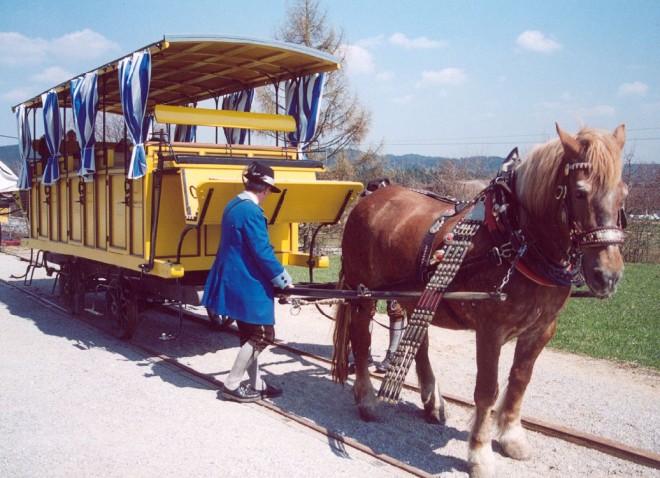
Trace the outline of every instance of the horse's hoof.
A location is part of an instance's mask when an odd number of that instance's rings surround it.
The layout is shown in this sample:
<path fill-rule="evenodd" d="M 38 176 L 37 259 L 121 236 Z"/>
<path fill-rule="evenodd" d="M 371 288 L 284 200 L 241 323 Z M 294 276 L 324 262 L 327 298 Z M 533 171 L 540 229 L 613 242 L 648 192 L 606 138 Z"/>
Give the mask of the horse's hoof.
<path fill-rule="evenodd" d="M 468 457 L 468 466 L 470 478 L 491 478 L 495 476 L 495 471 L 496 467 L 495 458 L 492 451 L 492 449 L 489 444 L 488 446 L 478 446 L 469 450 Z"/>
<path fill-rule="evenodd" d="M 485 466 L 481 464 L 475 464 L 469 466 L 469 474 L 470 478 L 495 478 L 494 468 L 490 466 Z"/>
<path fill-rule="evenodd" d="M 498 440 L 505 454 L 509 457 L 518 460 L 528 460 L 532 455 L 530 446 L 528 442 L 524 428 L 521 426 L 512 426 L 499 436 L 499 440 Z"/>
<path fill-rule="evenodd" d="M 382 422 L 383 420 L 382 414 L 378 410 L 377 408 L 369 406 L 359 406 L 359 411 L 360 417 L 363 421 L 370 422 Z"/>
<path fill-rule="evenodd" d="M 431 424 L 435 424 L 444 425 L 446 422 L 446 417 L 444 407 L 440 409 L 430 410 L 425 410 L 424 416 L 427 423 Z"/>

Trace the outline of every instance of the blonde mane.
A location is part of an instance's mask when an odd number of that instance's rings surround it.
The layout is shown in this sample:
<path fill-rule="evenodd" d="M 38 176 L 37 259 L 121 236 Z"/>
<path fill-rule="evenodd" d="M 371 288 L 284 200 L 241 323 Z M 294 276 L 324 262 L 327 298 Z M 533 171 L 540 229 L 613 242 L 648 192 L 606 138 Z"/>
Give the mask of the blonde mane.
<path fill-rule="evenodd" d="M 529 211 L 535 214 L 541 214 L 551 210 L 552 205 L 556 203 L 554 196 L 555 179 L 561 166 L 564 155 L 563 146 L 559 138 L 533 148 L 516 170 L 517 191 L 519 199 Z M 575 137 L 582 146 L 582 161 L 591 164 L 588 181 L 593 182 L 595 187 L 604 188 L 614 188 L 621 179 L 622 167 L 620 147 L 611 132 L 590 128 L 582 128 Z"/>

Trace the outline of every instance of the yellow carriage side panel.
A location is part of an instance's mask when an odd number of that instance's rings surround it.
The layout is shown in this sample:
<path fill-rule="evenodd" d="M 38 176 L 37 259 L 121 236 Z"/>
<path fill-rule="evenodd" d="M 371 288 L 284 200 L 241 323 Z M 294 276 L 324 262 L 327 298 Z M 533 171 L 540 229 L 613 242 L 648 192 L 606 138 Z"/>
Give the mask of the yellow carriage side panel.
<path fill-rule="evenodd" d="M 95 245 L 97 249 L 106 250 L 108 246 L 107 213 L 108 191 L 106 185 L 106 175 L 97 173 L 95 180 L 95 188 L 96 202 L 92 212 L 90 213 L 95 216 Z"/>
<path fill-rule="evenodd" d="M 270 224 L 303 222 L 318 223 L 333 223 L 338 220 L 346 205 L 362 191 L 362 183 L 326 181 L 295 181 L 284 180 L 275 182 L 283 193 L 269 195 L 261 206 Z M 187 188 L 183 198 L 187 221 L 196 223 L 209 196 L 209 200 L 204 224 L 219 224 L 224 206 L 235 196 L 243 190 L 243 183 L 237 180 L 221 180 L 211 181 L 207 180 L 196 185 L 191 184 L 189 171 L 182 171 L 182 180 L 185 179 Z"/>
<path fill-rule="evenodd" d="M 263 204 L 264 209 L 271 223 L 307 222 L 312 223 L 335 223 L 348 203 L 357 197 L 363 187 L 361 183 L 353 182 L 318 181 L 298 181 L 294 182 L 287 179 L 275 182 L 282 191 L 282 194 L 270 195 Z"/>
<path fill-rule="evenodd" d="M 70 178 L 61 178 L 58 184 L 61 183 L 61 189 L 66 188 L 66 197 L 68 204 L 68 209 L 69 213 L 67 217 L 65 208 L 60 215 L 62 219 L 66 219 L 68 223 L 68 242 L 78 243 L 82 242 L 82 206 L 80 190 L 79 189 L 81 181 L 80 177 L 72 175 Z"/>
<path fill-rule="evenodd" d="M 144 202 L 144 193 L 145 177 L 135 180 L 130 180 L 130 206 L 127 221 L 129 225 L 128 231 L 130 248 L 129 253 L 133 255 L 144 256 L 145 224 L 146 226 Z"/>
<path fill-rule="evenodd" d="M 108 243 L 108 250 L 116 249 L 123 250 L 127 250 L 127 227 L 125 177 L 122 170 L 121 174 L 114 173 L 110 173 L 108 178 L 107 219 Z"/>
<path fill-rule="evenodd" d="M 162 189 L 163 193 L 160 199 L 160 212 L 158 220 L 158 233 L 156 241 L 156 257 L 160 258 L 165 257 L 176 257 L 178 244 L 183 231 L 186 226 L 184 211 L 184 207 L 181 200 L 181 184 L 178 174 L 164 174 L 163 177 Z M 196 256 L 200 255 L 200 247 L 198 234 L 198 230 L 191 230 L 186 234 L 185 239 L 182 245 L 181 258 L 187 257 Z"/>
<path fill-rule="evenodd" d="M 98 180 L 96 177 L 93 182 L 83 183 L 85 200 L 84 205 L 83 227 L 84 241 L 84 245 L 88 247 L 96 247 L 97 243 L 96 239 L 97 235 L 96 226 L 97 224 L 95 210 L 96 210 L 97 192 Z"/>

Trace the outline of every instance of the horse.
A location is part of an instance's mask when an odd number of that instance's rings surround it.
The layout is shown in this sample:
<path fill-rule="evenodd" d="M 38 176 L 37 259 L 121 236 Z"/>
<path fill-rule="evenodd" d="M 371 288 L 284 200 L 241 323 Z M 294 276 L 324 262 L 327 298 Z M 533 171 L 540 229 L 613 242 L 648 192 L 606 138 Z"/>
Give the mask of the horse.
<path fill-rule="evenodd" d="M 622 206 L 628 190 L 622 179 L 622 151 L 625 141 L 625 125 L 621 125 L 612 132 L 583 127 L 574 137 L 555 124 L 558 137 L 535 147 L 522 159 L 512 157 L 492 182 L 466 207 L 403 187 L 389 186 L 378 190 L 358 202 L 348 216 L 342 236 L 342 262 L 339 287 L 375 291 L 422 291 L 433 268 L 428 259 L 420 263 L 420 246 L 436 224 L 442 224 L 429 250 L 442 251 L 451 240 L 452 230 L 468 217 L 477 217 L 478 225 L 458 270 L 444 292 L 470 291 L 505 294 L 506 300 L 441 300 L 430 324 L 451 329 L 471 329 L 475 331 L 477 372 L 473 397 L 475 406 L 467 463 L 471 477 L 493 476 L 494 470 L 490 417 L 498 396 L 498 364 L 502 345 L 517 338 L 510 375 L 495 417 L 501 449 L 511 458 L 523 460 L 532 456 L 521 422 L 521 405 L 538 356 L 555 333 L 558 316 L 567 303 L 574 285 L 586 284 L 594 297 L 607 298 L 614 294 L 624 269 L 621 248 L 623 243 Z M 368 371 L 370 325 L 376 302 L 364 294 L 337 307 L 332 372 L 334 381 L 344 385 L 348 376 L 348 353 L 353 350 L 356 373 L 353 392 L 361 419 L 368 421 L 383 420 Z M 427 332 L 414 355 L 425 419 L 431 423 L 445 423 L 445 406 L 429 360 Z M 409 317 L 415 311 L 416 299 L 400 300 Z"/>

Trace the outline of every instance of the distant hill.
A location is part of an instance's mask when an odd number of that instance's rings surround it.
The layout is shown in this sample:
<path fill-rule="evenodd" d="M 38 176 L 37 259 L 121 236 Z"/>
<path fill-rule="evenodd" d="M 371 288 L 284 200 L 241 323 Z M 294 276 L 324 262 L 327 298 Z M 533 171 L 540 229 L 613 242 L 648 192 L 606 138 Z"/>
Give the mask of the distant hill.
<path fill-rule="evenodd" d="M 483 156 L 460 158 L 434 157 L 415 154 L 393 155 L 389 154 L 383 156 L 389 169 L 433 169 L 446 162 L 451 162 L 459 168 L 464 169 L 473 176 L 491 178 L 496 173 L 505 158 L 494 156 L 487 157 Z M 4 162 L 14 173 L 18 174 L 20 163 L 17 144 L 7 146 L 0 146 L 0 161 Z M 636 174 L 649 176 L 660 169 L 660 164 L 654 163 L 634 164 Z M 361 152 L 353 150 L 349 152 L 349 157 L 354 160 Z"/>
<path fill-rule="evenodd" d="M 494 175 L 499 169 L 505 158 L 496 156 L 487 157 L 481 156 L 461 158 L 433 157 L 414 154 L 407 154 L 403 155 L 384 155 L 389 167 L 402 169 L 431 169 L 436 168 L 440 165 L 448 162 L 453 164 L 460 169 L 464 169 L 473 176 L 490 177 Z"/>

